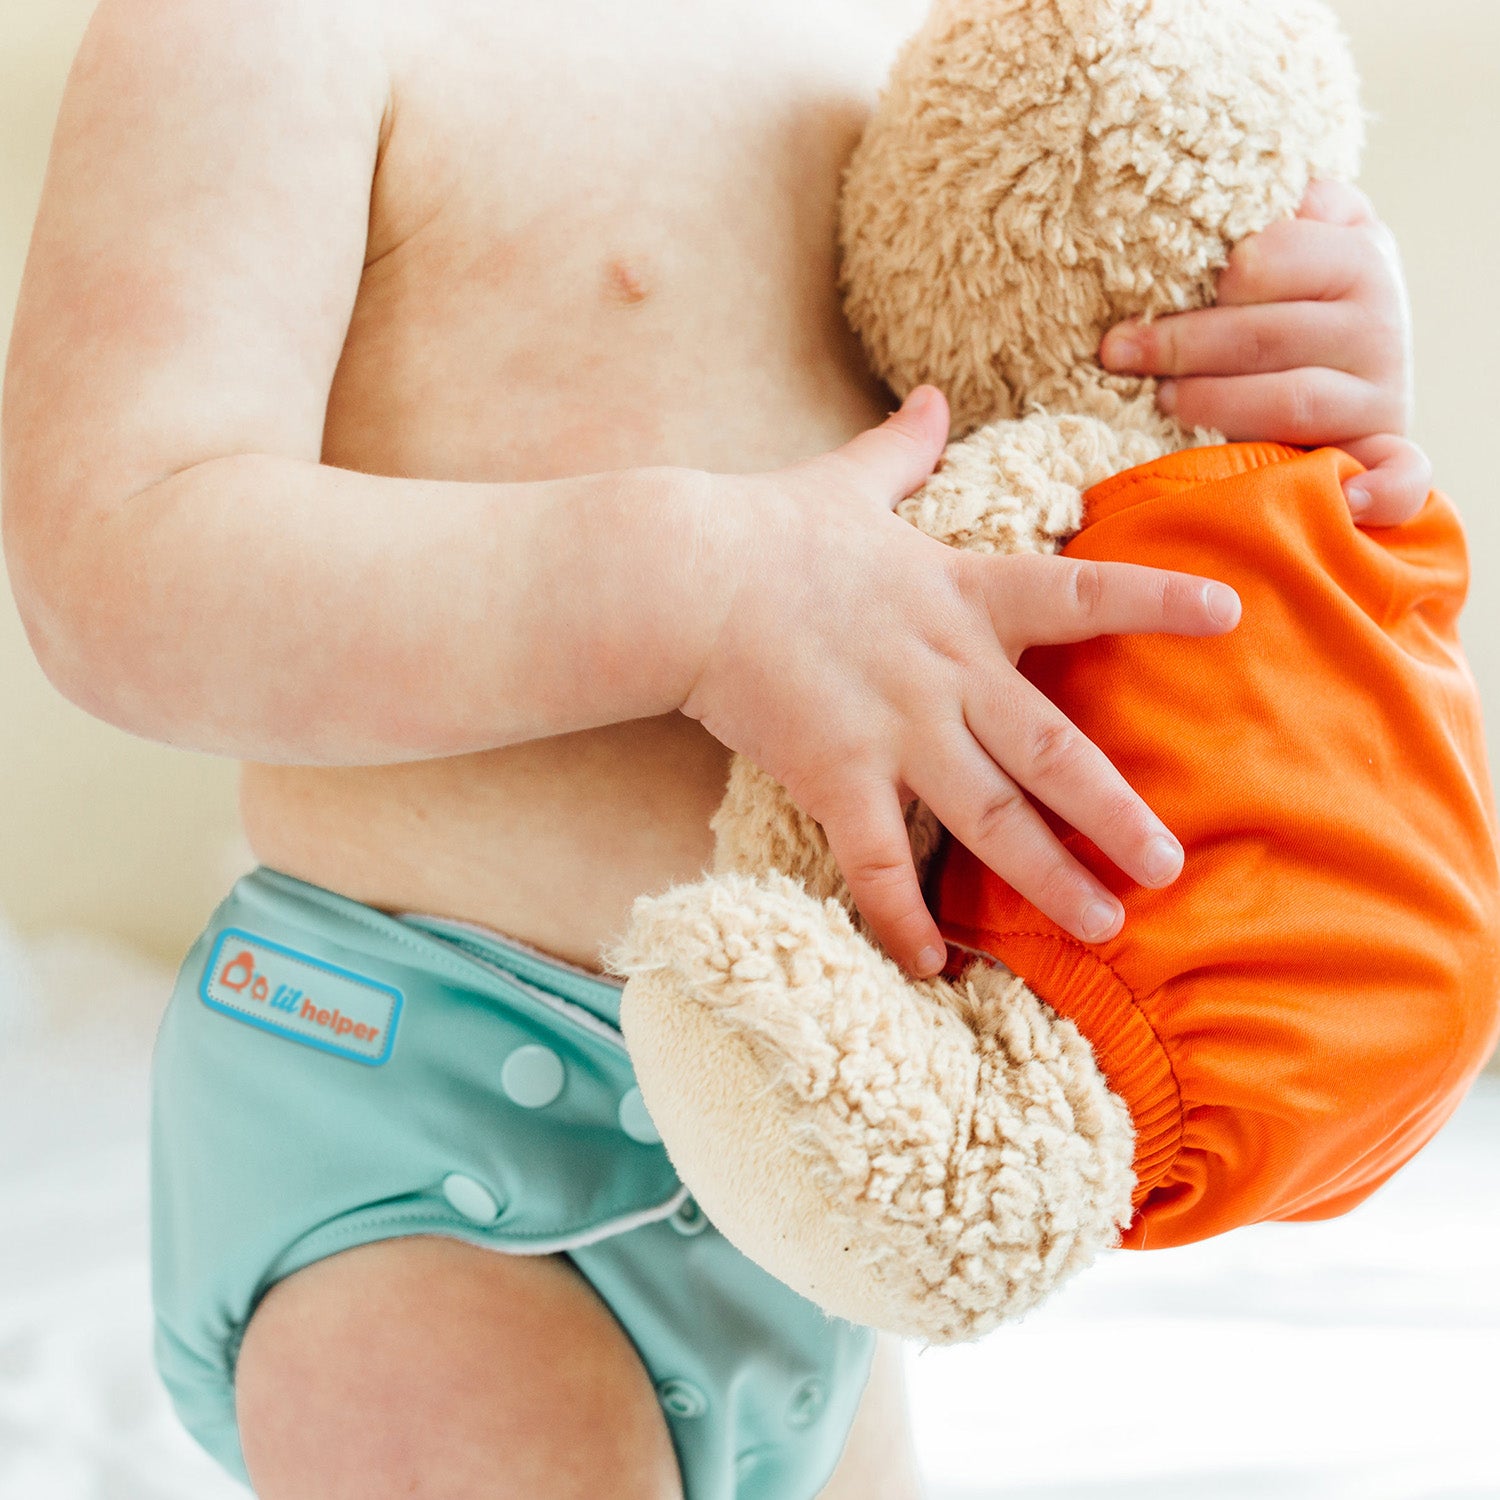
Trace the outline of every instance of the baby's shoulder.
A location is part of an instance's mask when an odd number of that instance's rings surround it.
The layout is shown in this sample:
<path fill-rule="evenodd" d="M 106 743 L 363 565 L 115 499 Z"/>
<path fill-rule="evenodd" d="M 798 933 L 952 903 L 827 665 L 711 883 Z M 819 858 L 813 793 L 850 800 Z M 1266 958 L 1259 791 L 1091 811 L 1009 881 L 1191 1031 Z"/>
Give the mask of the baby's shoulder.
<path fill-rule="evenodd" d="M 336 135 L 348 129 L 351 118 L 378 124 L 384 114 L 389 82 L 388 38 L 383 0 L 101 0 L 90 22 L 70 79 L 70 93 L 87 92 L 91 84 L 128 99 L 142 117 L 142 124 L 164 139 L 219 128 L 227 118 L 240 121 L 239 145 L 246 153 L 291 143 L 275 139 L 278 121 L 286 131 L 303 130 L 318 117 Z"/>
<path fill-rule="evenodd" d="M 266 91 L 298 83 L 302 73 L 338 60 L 343 74 L 384 54 L 388 43 L 402 33 L 388 24 L 388 0 L 100 0 L 89 25 L 83 51 L 93 56 L 103 50 L 132 54 L 141 67 L 213 65 L 240 58 L 244 67 L 274 54 L 290 65 L 287 72 L 261 76 Z M 324 79 L 337 88 L 337 77 Z"/>

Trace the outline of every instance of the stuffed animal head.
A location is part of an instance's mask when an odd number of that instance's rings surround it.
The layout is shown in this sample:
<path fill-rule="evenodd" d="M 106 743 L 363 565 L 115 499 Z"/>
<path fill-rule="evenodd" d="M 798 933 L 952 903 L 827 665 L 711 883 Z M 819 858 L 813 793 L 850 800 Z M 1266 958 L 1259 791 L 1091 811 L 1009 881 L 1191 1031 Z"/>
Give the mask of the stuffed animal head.
<path fill-rule="evenodd" d="M 921 382 L 934 382 L 949 395 L 956 435 L 1038 405 L 1098 411 L 1100 390 L 1129 398 L 1142 383 L 1106 375 L 1096 362 L 1100 338 L 1116 321 L 1205 306 L 1234 243 L 1293 213 L 1313 178 L 1353 179 L 1363 136 L 1355 69 L 1338 22 L 1319 0 L 939 0 L 927 23 L 907 46 L 846 173 L 841 226 L 847 311 L 877 370 L 900 395 Z"/>

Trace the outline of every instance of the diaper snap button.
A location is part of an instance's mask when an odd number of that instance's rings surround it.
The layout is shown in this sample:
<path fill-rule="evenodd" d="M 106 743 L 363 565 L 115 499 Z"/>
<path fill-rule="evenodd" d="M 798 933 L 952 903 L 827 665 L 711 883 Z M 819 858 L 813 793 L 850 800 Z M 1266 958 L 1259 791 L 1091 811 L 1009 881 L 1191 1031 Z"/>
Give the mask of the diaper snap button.
<path fill-rule="evenodd" d="M 623 1132 L 633 1140 L 642 1144 L 657 1144 L 662 1140 L 647 1111 L 639 1087 L 633 1087 L 622 1097 L 618 1109 L 618 1121 Z"/>
<path fill-rule="evenodd" d="M 685 1237 L 692 1237 L 700 1234 L 709 1228 L 709 1220 L 699 1204 L 692 1198 L 688 1196 L 672 1215 L 670 1221 L 672 1228 Z"/>
<path fill-rule="evenodd" d="M 762 1466 L 765 1461 L 771 1454 L 768 1447 L 760 1447 L 740 1453 L 735 1459 L 735 1478 L 738 1483 L 743 1483 Z"/>
<path fill-rule="evenodd" d="M 492 1224 L 499 1216 L 499 1205 L 495 1197 L 485 1186 L 466 1174 L 452 1172 L 444 1178 L 441 1187 L 442 1194 L 452 1208 L 465 1218 L 478 1225 Z"/>
<path fill-rule="evenodd" d="M 787 1414 L 788 1426 L 800 1430 L 811 1426 L 824 1411 L 827 1401 L 827 1389 L 823 1382 L 817 1379 L 807 1379 L 797 1387 L 788 1405 Z"/>
<path fill-rule="evenodd" d="M 697 1386 L 688 1381 L 674 1378 L 662 1381 L 656 1389 L 661 1405 L 669 1415 L 682 1419 L 692 1419 L 700 1417 L 707 1411 L 707 1398 Z"/>
<path fill-rule="evenodd" d="M 521 1046 L 510 1053 L 501 1069 L 501 1085 L 508 1098 L 519 1107 L 530 1109 L 541 1108 L 553 1102 L 562 1091 L 565 1075 L 563 1063 L 556 1053 L 542 1045 L 531 1044 Z"/>

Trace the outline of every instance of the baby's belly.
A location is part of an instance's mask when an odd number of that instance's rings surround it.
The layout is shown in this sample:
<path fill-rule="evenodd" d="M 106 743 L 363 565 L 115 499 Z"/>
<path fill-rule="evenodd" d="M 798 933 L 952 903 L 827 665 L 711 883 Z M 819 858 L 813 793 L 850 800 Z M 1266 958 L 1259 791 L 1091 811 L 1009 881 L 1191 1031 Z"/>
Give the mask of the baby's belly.
<path fill-rule="evenodd" d="M 694 722 L 674 715 L 619 724 L 481 754 L 379 767 L 325 768 L 247 764 L 242 771 L 241 802 L 247 836 L 258 861 L 382 909 L 423 911 L 484 924 L 576 964 L 597 969 L 601 948 L 622 931 L 635 895 L 695 877 L 712 859 L 709 819 L 723 794 L 730 754 Z"/>

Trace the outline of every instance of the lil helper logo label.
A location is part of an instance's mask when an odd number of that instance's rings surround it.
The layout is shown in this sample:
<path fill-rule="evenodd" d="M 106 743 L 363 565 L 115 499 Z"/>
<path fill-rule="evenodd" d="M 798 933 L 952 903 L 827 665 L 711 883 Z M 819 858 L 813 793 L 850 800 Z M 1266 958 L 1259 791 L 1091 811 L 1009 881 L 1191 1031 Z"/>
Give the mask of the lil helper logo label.
<path fill-rule="evenodd" d="M 371 1065 L 383 1064 L 390 1056 L 402 1003 L 402 994 L 390 986 L 236 928 L 226 928 L 216 939 L 200 984 L 200 996 L 207 1006 L 257 1027 L 313 1047 Z"/>

